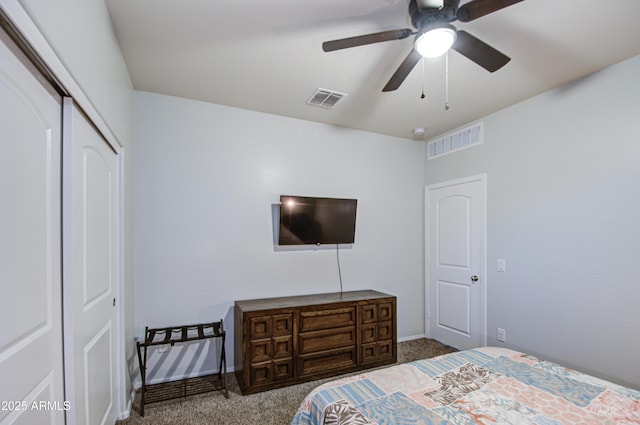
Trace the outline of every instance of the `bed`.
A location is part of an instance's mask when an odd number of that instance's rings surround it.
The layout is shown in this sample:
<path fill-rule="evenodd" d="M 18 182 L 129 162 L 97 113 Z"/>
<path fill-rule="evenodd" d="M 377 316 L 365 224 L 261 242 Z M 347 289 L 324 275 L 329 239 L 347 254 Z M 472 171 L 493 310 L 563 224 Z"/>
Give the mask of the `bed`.
<path fill-rule="evenodd" d="M 304 399 L 293 419 L 292 425 L 432 425 L 517 424 L 553 425 L 566 424 L 574 425 L 591 424 L 640 424 L 640 392 L 593 377 L 523 353 L 503 348 L 483 347 L 371 371 L 324 384 L 315 389 Z"/>

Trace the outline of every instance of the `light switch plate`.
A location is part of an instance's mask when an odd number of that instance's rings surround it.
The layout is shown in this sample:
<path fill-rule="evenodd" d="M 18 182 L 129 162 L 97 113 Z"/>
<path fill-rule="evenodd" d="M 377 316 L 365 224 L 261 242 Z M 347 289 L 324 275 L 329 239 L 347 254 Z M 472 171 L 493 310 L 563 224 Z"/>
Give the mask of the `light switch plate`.
<path fill-rule="evenodd" d="M 497 259 L 497 264 L 496 268 L 498 272 L 505 272 L 506 270 L 506 261 L 507 260 L 499 258 L 501 259 Z"/>

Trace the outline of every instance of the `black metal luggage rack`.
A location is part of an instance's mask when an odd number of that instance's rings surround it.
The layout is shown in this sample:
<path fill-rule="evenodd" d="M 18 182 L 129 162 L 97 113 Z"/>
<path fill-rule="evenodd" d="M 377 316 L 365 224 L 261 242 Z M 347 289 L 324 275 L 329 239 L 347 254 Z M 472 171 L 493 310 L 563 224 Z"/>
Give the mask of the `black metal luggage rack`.
<path fill-rule="evenodd" d="M 142 382 L 140 415 L 144 417 L 144 410 L 145 404 L 193 395 L 211 391 L 219 390 L 223 391 L 225 398 L 229 398 L 226 373 L 225 337 L 226 333 L 223 326 L 223 319 L 217 322 L 193 325 L 150 329 L 146 326 L 144 342 L 137 341 L 137 350 Z M 221 338 L 220 368 L 218 373 L 209 375 L 159 383 L 149 385 L 146 381 L 147 347 L 166 344 L 173 346 L 177 343 L 208 339 L 210 338 Z"/>

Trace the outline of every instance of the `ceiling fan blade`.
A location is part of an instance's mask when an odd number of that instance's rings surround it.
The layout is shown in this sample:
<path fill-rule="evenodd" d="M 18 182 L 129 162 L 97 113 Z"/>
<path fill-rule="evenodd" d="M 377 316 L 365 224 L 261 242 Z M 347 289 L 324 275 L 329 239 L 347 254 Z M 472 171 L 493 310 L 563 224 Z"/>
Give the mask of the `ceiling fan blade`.
<path fill-rule="evenodd" d="M 462 22 L 468 22 L 520 2 L 525 0 L 474 0 L 461 6 L 458 10 L 457 19 Z"/>
<path fill-rule="evenodd" d="M 384 92 L 393 91 L 399 88 L 399 87 L 422 57 L 415 49 L 412 49 L 408 56 L 404 60 L 400 65 L 388 82 L 382 91 Z"/>
<path fill-rule="evenodd" d="M 409 29 L 399 29 L 397 30 L 392 30 L 358 36 L 335 40 L 324 42 L 322 45 L 323 51 L 327 52 L 364 45 L 387 41 L 403 39 L 408 37 L 413 34 L 413 31 Z"/>
<path fill-rule="evenodd" d="M 452 48 L 458 52 L 490 72 L 494 72 L 508 63 L 512 59 L 467 32 L 462 30 L 457 30 L 457 38 Z"/>

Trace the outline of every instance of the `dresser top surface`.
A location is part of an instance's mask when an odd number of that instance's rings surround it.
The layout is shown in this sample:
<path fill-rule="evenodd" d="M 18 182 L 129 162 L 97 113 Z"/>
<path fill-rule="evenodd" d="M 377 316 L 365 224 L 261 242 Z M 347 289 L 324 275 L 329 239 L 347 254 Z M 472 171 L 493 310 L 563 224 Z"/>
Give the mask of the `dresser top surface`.
<path fill-rule="evenodd" d="M 244 312 L 260 310 L 286 308 L 338 303 L 343 302 L 354 302 L 393 297 L 392 295 L 373 290 L 360 290 L 358 291 L 353 291 L 306 295 L 272 298 L 245 300 L 241 300 L 235 301 L 235 306 Z"/>

